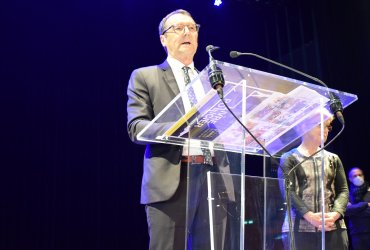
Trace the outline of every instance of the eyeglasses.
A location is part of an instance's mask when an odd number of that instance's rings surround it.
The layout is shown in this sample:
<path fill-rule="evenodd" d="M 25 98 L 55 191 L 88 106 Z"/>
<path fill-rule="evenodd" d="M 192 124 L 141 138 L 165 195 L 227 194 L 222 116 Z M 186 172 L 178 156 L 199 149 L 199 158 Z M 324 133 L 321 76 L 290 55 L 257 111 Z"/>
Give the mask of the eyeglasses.
<path fill-rule="evenodd" d="M 326 126 L 326 127 L 328 130 L 328 132 L 331 132 L 333 128 L 331 124 L 329 125 Z"/>
<path fill-rule="evenodd" d="M 168 27 L 168 28 L 163 31 L 162 35 L 163 35 L 167 32 L 172 28 L 174 33 L 179 34 L 183 33 L 185 29 L 185 27 L 187 27 L 190 33 L 194 33 L 199 31 L 200 25 L 198 24 L 178 24 L 176 25 L 172 25 Z"/>

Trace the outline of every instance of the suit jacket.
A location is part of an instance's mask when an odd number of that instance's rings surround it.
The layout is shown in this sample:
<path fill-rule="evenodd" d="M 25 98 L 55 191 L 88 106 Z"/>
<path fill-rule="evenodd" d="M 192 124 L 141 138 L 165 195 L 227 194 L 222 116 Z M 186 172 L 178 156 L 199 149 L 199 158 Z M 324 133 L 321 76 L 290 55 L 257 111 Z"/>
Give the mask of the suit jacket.
<path fill-rule="evenodd" d="M 141 142 L 137 140 L 138 133 L 165 108 L 180 91 L 177 84 L 173 73 L 169 65 L 166 61 L 160 65 L 141 68 L 134 70 L 130 78 L 127 91 L 128 96 L 127 111 L 127 126 L 129 137 L 133 142 L 141 144 L 146 144 L 146 148 L 144 157 L 142 185 L 141 190 L 141 204 L 147 204 L 162 201 L 170 199 L 175 192 L 178 186 L 180 178 L 180 168 L 182 152 L 182 147 L 176 145 Z M 215 153 L 216 160 L 221 163 L 220 165 L 229 166 L 225 154 Z M 222 172 L 229 172 L 229 168 L 220 168 Z"/>

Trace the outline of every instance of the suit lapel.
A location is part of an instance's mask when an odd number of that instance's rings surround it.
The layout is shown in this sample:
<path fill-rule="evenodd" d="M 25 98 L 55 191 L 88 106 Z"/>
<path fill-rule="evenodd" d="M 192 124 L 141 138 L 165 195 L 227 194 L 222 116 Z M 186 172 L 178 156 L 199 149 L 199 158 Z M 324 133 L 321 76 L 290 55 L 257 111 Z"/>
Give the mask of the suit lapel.
<path fill-rule="evenodd" d="M 163 71 L 163 79 L 164 83 L 166 83 L 173 94 L 173 97 L 171 98 L 175 98 L 180 92 L 174 75 L 170 66 L 167 61 L 165 61 L 161 64 L 157 66 Z M 182 102 L 178 102 L 178 104 L 181 106 L 177 108 L 181 109 L 180 110 L 183 114 L 185 109 Z"/>
<path fill-rule="evenodd" d="M 178 94 L 180 93 L 177 83 L 171 68 L 167 61 L 166 61 L 159 65 L 159 66 L 163 71 L 163 78 L 164 82 L 166 82 L 172 91 L 174 95 L 174 97 Z"/>

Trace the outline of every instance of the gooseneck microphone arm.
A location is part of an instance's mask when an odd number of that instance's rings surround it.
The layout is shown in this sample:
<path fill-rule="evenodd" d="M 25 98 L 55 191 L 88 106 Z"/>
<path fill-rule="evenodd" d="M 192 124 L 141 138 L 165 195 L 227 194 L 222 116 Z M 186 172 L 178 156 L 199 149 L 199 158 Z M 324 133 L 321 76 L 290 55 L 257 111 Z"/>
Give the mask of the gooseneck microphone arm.
<path fill-rule="evenodd" d="M 287 69 L 303 76 L 315 81 L 319 83 L 326 88 L 329 89 L 327 85 L 324 82 L 317 78 L 300 71 L 270 59 L 253 53 L 243 53 L 236 51 L 231 51 L 230 53 L 230 57 L 232 58 L 236 58 L 242 55 L 253 56 L 279 66 Z M 341 102 L 339 98 L 333 93 L 329 91 L 328 92 L 330 100 L 330 108 L 332 112 L 337 118 L 344 127 L 345 123 L 343 115 L 343 110 Z"/>
<path fill-rule="evenodd" d="M 268 58 L 261 56 L 257 54 L 251 53 L 243 53 L 235 51 L 231 51 L 230 53 L 230 57 L 232 58 L 236 58 L 242 55 L 250 55 L 256 57 L 274 64 L 292 71 L 302 75 L 313 80 L 318 82 L 324 86 L 324 87 L 328 88 L 328 86 L 323 82 L 317 78 L 316 78 L 305 73 L 290 67 L 280 63 L 272 60 Z"/>

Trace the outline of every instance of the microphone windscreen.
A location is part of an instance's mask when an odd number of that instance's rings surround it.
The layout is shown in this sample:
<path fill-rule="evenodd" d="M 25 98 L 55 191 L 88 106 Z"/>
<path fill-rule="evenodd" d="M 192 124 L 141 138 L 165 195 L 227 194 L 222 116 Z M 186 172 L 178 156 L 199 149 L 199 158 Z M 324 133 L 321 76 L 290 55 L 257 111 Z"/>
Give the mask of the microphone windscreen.
<path fill-rule="evenodd" d="M 233 58 L 235 58 L 239 56 L 239 52 L 235 51 L 231 51 L 230 53 L 230 57 Z"/>
<path fill-rule="evenodd" d="M 335 114 L 339 122 L 343 125 L 345 124 L 343 113 L 341 111 L 337 111 L 336 114 Z"/>
<path fill-rule="evenodd" d="M 209 51 L 214 49 L 214 46 L 213 45 L 209 45 L 206 47 L 206 51 L 209 52 Z"/>

